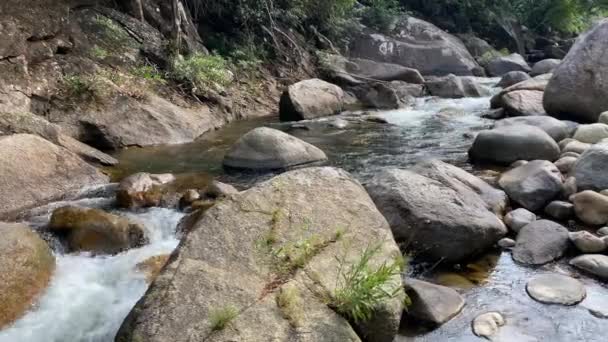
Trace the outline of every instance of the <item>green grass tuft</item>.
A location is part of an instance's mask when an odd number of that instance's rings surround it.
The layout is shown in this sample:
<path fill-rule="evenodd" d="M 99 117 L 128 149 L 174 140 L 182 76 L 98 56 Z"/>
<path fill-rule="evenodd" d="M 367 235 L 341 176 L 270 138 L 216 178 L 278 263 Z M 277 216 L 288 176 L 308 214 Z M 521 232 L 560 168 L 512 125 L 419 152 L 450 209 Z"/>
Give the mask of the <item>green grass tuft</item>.
<path fill-rule="evenodd" d="M 296 287 L 287 285 L 282 287 L 276 297 L 276 302 L 281 311 L 292 327 L 296 328 L 300 326 L 303 318 L 303 305 L 299 291 Z"/>
<path fill-rule="evenodd" d="M 233 76 L 229 69 L 228 64 L 221 56 L 207 55 L 196 53 L 186 57 L 179 55 L 173 59 L 171 69 L 171 76 L 179 81 L 188 83 L 193 88 L 197 88 L 203 90 L 211 88 L 216 88 L 225 86 L 231 83 Z"/>
<path fill-rule="evenodd" d="M 228 306 L 218 309 L 212 310 L 209 317 L 210 325 L 212 331 L 220 331 L 226 328 L 238 315 L 238 310 L 233 306 Z"/>

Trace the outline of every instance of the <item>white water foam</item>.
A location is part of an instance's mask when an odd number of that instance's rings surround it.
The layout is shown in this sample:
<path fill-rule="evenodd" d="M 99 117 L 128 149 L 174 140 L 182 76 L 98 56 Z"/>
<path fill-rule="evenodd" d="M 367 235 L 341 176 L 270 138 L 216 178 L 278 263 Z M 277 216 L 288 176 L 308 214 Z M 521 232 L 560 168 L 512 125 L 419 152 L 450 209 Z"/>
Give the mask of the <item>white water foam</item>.
<path fill-rule="evenodd" d="M 170 209 L 153 208 L 140 213 L 120 213 L 144 224 L 151 244 L 113 256 L 92 256 L 86 253 L 74 255 L 56 255 L 57 266 L 49 287 L 35 308 L 10 327 L 0 332 L 0 342 L 112 342 L 122 322 L 131 309 L 146 291 L 145 275 L 136 271 L 137 264 L 153 256 L 171 253 L 179 243 L 174 231 L 183 214 Z"/>

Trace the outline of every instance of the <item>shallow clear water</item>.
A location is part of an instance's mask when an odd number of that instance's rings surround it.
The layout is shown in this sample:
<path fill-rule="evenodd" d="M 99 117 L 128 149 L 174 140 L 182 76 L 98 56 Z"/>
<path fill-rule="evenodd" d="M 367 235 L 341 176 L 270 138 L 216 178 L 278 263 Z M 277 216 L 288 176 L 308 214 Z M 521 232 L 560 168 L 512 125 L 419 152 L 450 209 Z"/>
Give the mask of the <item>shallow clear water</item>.
<path fill-rule="evenodd" d="M 123 320 L 137 301 L 145 292 L 148 286 L 145 280 L 145 274 L 136 271 L 136 265 L 153 256 L 171 253 L 179 242 L 175 234 L 175 229 L 183 214 L 168 209 L 155 208 L 136 213 L 117 213 L 131 218 L 143 224 L 151 244 L 113 256 L 91 256 L 85 253 L 72 255 L 56 253 L 56 269 L 49 287 L 33 310 L 9 328 L 0 332 L 0 342 L 105 342 L 112 341 Z"/>

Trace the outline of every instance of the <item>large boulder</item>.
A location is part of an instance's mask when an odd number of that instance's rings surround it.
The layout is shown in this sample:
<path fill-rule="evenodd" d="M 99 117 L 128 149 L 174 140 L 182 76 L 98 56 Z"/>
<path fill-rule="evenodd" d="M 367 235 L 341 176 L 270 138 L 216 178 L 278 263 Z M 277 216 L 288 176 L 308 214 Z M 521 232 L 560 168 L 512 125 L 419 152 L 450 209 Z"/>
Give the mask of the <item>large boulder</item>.
<path fill-rule="evenodd" d="M 500 186 L 512 200 L 518 203 L 523 207 L 533 212 L 543 208 L 550 202 L 559 195 L 562 189 L 563 180 L 560 172 L 554 164 L 548 161 L 535 160 L 508 171 L 502 175 L 498 182 Z"/>
<path fill-rule="evenodd" d="M 344 93 L 342 89 L 337 86 L 319 79 L 309 79 L 290 85 L 283 93 L 280 100 L 280 109 L 279 113 L 281 121 L 295 121 L 311 119 L 337 114 L 343 109 L 344 97 Z"/>
<path fill-rule="evenodd" d="M 513 116 L 531 116 L 546 115 L 543 105 L 543 93 L 539 91 L 525 90 L 518 90 L 509 92 L 503 95 L 502 98 L 503 107 L 508 115 Z"/>
<path fill-rule="evenodd" d="M 560 59 L 545 59 L 534 64 L 530 73 L 530 75 L 534 77 L 539 75 L 553 73 L 554 69 L 560 65 L 561 61 Z"/>
<path fill-rule="evenodd" d="M 569 245 L 569 239 L 568 230 L 559 224 L 548 220 L 539 220 L 531 223 L 522 228 L 517 237 L 516 244 L 513 250 L 513 258 L 520 263 L 534 265 L 542 265 L 557 259 L 563 256 Z"/>
<path fill-rule="evenodd" d="M 496 86 L 497 87 L 506 88 L 516 84 L 530 79 L 531 78 L 529 74 L 525 72 L 521 71 L 511 71 L 502 76 L 501 80 L 499 82 Z"/>
<path fill-rule="evenodd" d="M 497 94 L 493 96 L 490 102 L 492 109 L 504 107 L 503 97 L 507 94 L 511 92 L 520 91 L 531 91 L 543 93 L 549 80 L 544 77 L 546 75 L 542 75 L 515 84 L 508 87 L 502 90 Z"/>
<path fill-rule="evenodd" d="M 604 280 L 608 280 L 608 256 L 599 254 L 591 254 L 587 255 L 583 255 L 575 258 L 570 261 L 570 265 L 574 266 L 578 268 L 596 276 Z"/>
<path fill-rule="evenodd" d="M 424 75 L 436 75 L 443 76 L 451 73 L 457 75 L 473 75 L 480 67 L 464 45 L 458 38 L 425 21 L 412 17 L 402 17 L 398 24 L 396 29 L 390 36 L 367 30 L 353 39 L 349 51 L 352 56 L 384 62 L 397 64 L 418 70 Z"/>
<path fill-rule="evenodd" d="M 500 216 L 503 214 L 508 204 L 508 197 L 504 192 L 490 185 L 483 180 L 471 174 L 460 168 L 436 159 L 430 159 L 419 163 L 412 167 L 411 170 L 421 175 L 432 179 L 460 192 L 467 192 L 472 191 L 481 197 L 486 204 L 488 209 Z"/>
<path fill-rule="evenodd" d="M 570 200 L 574 205 L 574 209 L 577 217 L 585 223 L 592 225 L 602 225 L 608 223 L 608 197 L 599 193 L 590 190 L 586 190 L 570 196 Z"/>
<path fill-rule="evenodd" d="M 85 187 L 107 183 L 108 178 L 94 167 L 86 163 L 75 154 L 66 149 L 53 144 L 35 135 L 23 134 L 0 137 L 0 187 L 0 196 L 3 200 L 0 206 L 0 217 L 10 218 L 16 215 L 19 211 L 74 195 Z"/>
<path fill-rule="evenodd" d="M 397 86 L 390 83 L 376 82 L 368 82 L 357 86 L 352 87 L 349 89 L 357 98 L 362 106 L 363 107 L 377 109 L 397 109 L 410 104 L 413 100 L 412 96 L 398 91 Z"/>
<path fill-rule="evenodd" d="M 507 126 L 479 132 L 469 152 L 470 158 L 476 162 L 487 162 L 508 165 L 520 160 L 545 160 L 554 161 L 558 159 L 560 154 L 560 150 L 557 144 L 546 132 L 539 128 L 528 125 L 516 125 L 512 126 Z"/>
<path fill-rule="evenodd" d="M 2 272 L 0 276 L 0 323 L 0 329 L 10 324 L 22 316 L 26 311 L 30 309 L 37 298 L 41 295 L 48 285 L 55 267 L 55 259 L 48 245 L 35 233 L 29 227 L 19 224 L 0 223 L 0 268 Z"/>
<path fill-rule="evenodd" d="M 414 84 L 424 84 L 424 79 L 418 70 L 391 63 L 383 63 L 374 61 L 367 59 L 355 58 L 351 58 L 346 65 L 346 71 L 356 76 L 360 76 L 371 79 L 385 81 L 402 81 Z"/>
<path fill-rule="evenodd" d="M 516 71 L 530 72 L 531 69 L 523 57 L 516 53 L 510 55 L 497 57 L 492 60 L 486 65 L 486 69 L 489 75 L 494 77 L 499 76 L 503 76 L 509 72 Z"/>
<path fill-rule="evenodd" d="M 409 243 L 409 247 L 417 252 L 419 256 L 454 263 L 483 252 L 506 234 L 506 228 L 496 215 L 488 209 L 488 204 L 475 192 L 462 185 L 452 188 L 454 184 L 444 183 L 409 170 L 390 169 L 382 172 L 374 177 L 367 185 L 367 189 L 379 209 L 387 219 L 397 240 Z"/>
<path fill-rule="evenodd" d="M 604 172 L 608 169 L 608 144 L 602 144 L 604 143 L 594 145 L 585 151 L 578 160 L 573 169 L 573 176 L 576 177 L 577 185 L 579 191 L 584 190 L 591 190 L 600 191 L 608 189 L 608 173 Z"/>
<path fill-rule="evenodd" d="M 145 228 L 141 225 L 119 216 L 102 211 L 103 210 L 69 206 L 57 209 L 53 213 L 49 225 L 49 229 L 59 235 L 66 236 L 69 247 L 71 251 L 86 251 L 98 254 L 115 254 L 133 248 L 140 247 L 146 243 Z"/>
<path fill-rule="evenodd" d="M 481 97 L 490 96 L 491 92 L 490 88 L 479 83 L 477 78 L 466 76 L 456 76 L 451 74 L 446 76 L 437 78 L 429 78 L 425 84 L 429 91 L 430 95 L 445 98 Z"/>
<path fill-rule="evenodd" d="M 223 163 L 226 167 L 241 169 L 267 170 L 276 169 L 285 169 L 313 163 L 325 161 L 327 158 L 323 151 L 312 145 L 281 131 L 274 129 L 265 127 L 261 127 L 252 130 L 241 137 L 231 148 L 225 155 Z"/>
<path fill-rule="evenodd" d="M 407 315 L 416 319 L 435 325 L 440 325 L 448 321 L 459 313 L 460 313 L 465 303 L 464 299 L 458 292 L 451 288 L 434 284 L 411 278 L 406 278 L 404 281 L 407 295 L 410 298 L 411 304 L 407 311 Z"/>
<path fill-rule="evenodd" d="M 300 331 L 306 331 L 306 341 L 360 341 L 352 326 L 368 341 L 393 341 L 398 330 L 405 296 L 400 275 L 395 273 L 385 285 L 385 290 L 396 291 L 396 296 L 379 301 L 371 318 L 352 323 L 336 313 L 341 306 L 335 301 L 340 289 L 349 288 L 342 280 L 343 275 L 365 255 L 372 256 L 367 266 L 372 269 L 381 265 L 391 265 L 401 254 L 392 236 L 388 225 L 360 184 L 344 171 L 333 168 L 308 168 L 285 173 L 217 204 L 202 215 L 146 294 L 127 317 L 115 341 L 240 341 L 299 340 Z M 213 322 L 218 313 L 230 307 L 235 314 L 228 329 L 220 330 Z"/>
<path fill-rule="evenodd" d="M 517 117 L 509 118 L 497 121 L 494 126 L 496 128 L 519 125 L 526 125 L 535 126 L 541 129 L 551 136 L 557 143 L 568 137 L 568 125 L 560 120 L 547 116 L 525 116 L 523 117 Z"/>
<path fill-rule="evenodd" d="M 608 109 L 608 98 L 606 94 L 608 90 L 608 60 L 605 56 L 605 52 L 608 47 L 608 20 L 603 20 L 588 32 L 580 37 L 560 65 L 554 70 L 553 75 L 545 91 L 544 102 L 546 112 L 553 116 L 567 118 L 581 122 L 597 122 L 600 114 Z"/>

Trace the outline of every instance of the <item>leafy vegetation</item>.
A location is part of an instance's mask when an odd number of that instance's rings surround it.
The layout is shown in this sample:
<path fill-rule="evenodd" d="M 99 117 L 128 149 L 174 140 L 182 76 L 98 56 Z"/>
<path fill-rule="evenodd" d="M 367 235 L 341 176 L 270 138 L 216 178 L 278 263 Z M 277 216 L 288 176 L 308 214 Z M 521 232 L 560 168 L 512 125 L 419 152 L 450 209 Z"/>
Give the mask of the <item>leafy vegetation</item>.
<path fill-rule="evenodd" d="M 102 89 L 101 82 L 95 75 L 83 75 L 71 74 L 63 76 L 60 82 L 62 94 L 71 99 L 81 99 L 85 97 L 91 97 L 96 98 L 101 96 Z"/>
<path fill-rule="evenodd" d="M 227 61 L 223 57 L 216 55 L 207 55 L 199 53 L 195 53 L 186 57 L 179 55 L 173 59 L 171 67 L 171 76 L 177 80 L 188 83 L 193 88 L 204 89 L 221 87 L 229 84 L 232 80 L 232 74 L 229 69 Z"/>
<path fill-rule="evenodd" d="M 150 81 L 154 82 L 163 83 L 166 81 L 163 74 L 157 67 L 152 65 L 147 64 L 145 65 L 141 65 L 133 68 L 131 72 L 134 76 Z"/>
<path fill-rule="evenodd" d="M 376 268 L 371 265 L 372 258 L 379 252 L 382 245 L 368 246 L 363 253 L 358 261 L 347 267 L 345 257 L 339 260 L 341 266 L 339 270 L 337 285 L 330 304 L 338 313 L 355 322 L 364 322 L 370 320 L 379 304 L 398 296 L 401 290 L 401 286 L 400 282 L 395 283 L 394 278 L 400 276 L 404 266 L 404 260 L 401 258 L 390 263 L 385 262 Z"/>
<path fill-rule="evenodd" d="M 211 311 L 209 317 L 210 326 L 212 331 L 219 331 L 225 329 L 238 315 L 238 310 L 233 306 L 228 306 L 217 309 Z"/>

